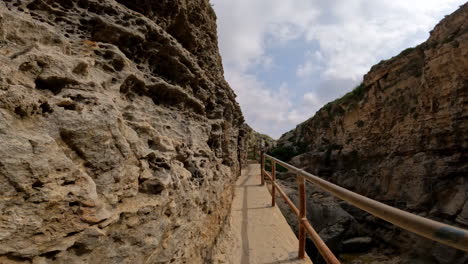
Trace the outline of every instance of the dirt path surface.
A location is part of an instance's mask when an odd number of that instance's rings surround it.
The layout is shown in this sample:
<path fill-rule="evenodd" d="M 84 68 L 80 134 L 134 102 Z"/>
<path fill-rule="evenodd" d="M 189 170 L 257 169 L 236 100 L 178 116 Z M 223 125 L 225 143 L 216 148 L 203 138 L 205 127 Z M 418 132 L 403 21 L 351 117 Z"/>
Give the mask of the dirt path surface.
<path fill-rule="evenodd" d="M 279 207 L 271 207 L 271 196 L 266 187 L 260 185 L 260 170 L 258 164 L 250 164 L 247 168 L 242 171 L 242 175 L 236 182 L 235 196 L 233 202 L 229 222 L 225 228 L 224 232 L 221 236 L 215 251 L 214 263 L 253 264 L 260 264 L 312 263 L 308 260 L 297 260 L 298 240 L 278 208 Z"/>

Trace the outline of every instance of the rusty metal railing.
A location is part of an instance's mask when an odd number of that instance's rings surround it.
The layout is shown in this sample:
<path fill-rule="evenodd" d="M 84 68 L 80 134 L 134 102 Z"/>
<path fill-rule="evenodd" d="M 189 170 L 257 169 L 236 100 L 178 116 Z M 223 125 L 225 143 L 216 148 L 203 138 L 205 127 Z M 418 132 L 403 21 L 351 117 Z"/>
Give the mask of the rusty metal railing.
<path fill-rule="evenodd" d="M 377 217 L 416 234 L 452 247 L 458 249 L 468 252 L 468 231 L 463 229 L 425 218 L 390 206 L 358 194 L 341 187 L 295 167 L 287 163 L 261 152 L 261 184 L 265 185 L 265 176 L 269 178 L 272 184 L 272 206 L 275 206 L 276 190 L 280 194 L 294 213 L 298 217 L 299 229 L 299 243 L 298 258 L 305 258 L 305 247 L 306 233 L 308 234 L 322 256 L 328 264 L 336 264 L 340 263 L 339 261 L 320 237 L 306 218 L 306 206 L 305 181 L 308 181 L 318 186 L 332 195 L 341 199 Z M 289 198 L 276 181 L 276 163 L 282 166 L 290 171 L 295 172 L 298 184 L 299 198 L 299 210 L 296 206 Z M 265 162 L 268 158 L 271 162 L 271 174 L 265 170 Z"/>

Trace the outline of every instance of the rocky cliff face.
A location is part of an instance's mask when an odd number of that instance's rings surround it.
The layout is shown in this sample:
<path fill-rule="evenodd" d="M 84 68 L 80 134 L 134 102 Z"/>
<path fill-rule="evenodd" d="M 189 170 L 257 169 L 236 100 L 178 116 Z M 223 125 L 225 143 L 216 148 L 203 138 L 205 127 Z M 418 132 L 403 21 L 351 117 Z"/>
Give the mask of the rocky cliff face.
<path fill-rule="evenodd" d="M 468 4 L 464 4 L 459 10 L 442 20 L 431 33 L 430 38 L 419 46 L 405 50 L 397 56 L 376 65 L 364 77 L 363 83 L 352 92 L 322 108 L 316 115 L 281 137 L 277 144 L 284 148 L 303 149 L 303 154 L 291 158 L 293 164 L 359 193 L 412 212 L 452 224 L 457 224 L 466 228 L 468 224 L 468 138 Z M 342 225 L 341 239 L 353 234 L 346 233 L 354 218 L 376 228 L 368 231 L 377 237 L 400 248 L 406 246 L 424 254 L 424 263 L 464 263 L 460 260 L 461 253 L 427 242 L 409 245 L 418 239 L 401 239 L 400 231 L 384 225 L 374 219 L 348 207 L 341 206 L 338 210 L 347 209 L 346 224 Z"/>
<path fill-rule="evenodd" d="M 239 172 L 240 159 L 246 145 L 242 130 L 243 118 L 233 92 L 224 80 L 221 62 L 217 47 L 215 16 L 208 0 L 133 1 L 121 0 L 3 0 L 0 4 L 0 263 L 202 263 L 209 259 L 212 246 L 230 206 L 233 182 Z"/>
<path fill-rule="evenodd" d="M 258 132 L 254 130 L 248 125 L 244 123 L 244 129 L 246 136 L 247 152 L 245 152 L 245 155 L 250 156 L 245 158 L 260 160 L 258 159 L 260 158 L 259 153 L 262 151 L 266 152 L 272 149 L 276 146 L 276 141 L 269 136 Z"/>

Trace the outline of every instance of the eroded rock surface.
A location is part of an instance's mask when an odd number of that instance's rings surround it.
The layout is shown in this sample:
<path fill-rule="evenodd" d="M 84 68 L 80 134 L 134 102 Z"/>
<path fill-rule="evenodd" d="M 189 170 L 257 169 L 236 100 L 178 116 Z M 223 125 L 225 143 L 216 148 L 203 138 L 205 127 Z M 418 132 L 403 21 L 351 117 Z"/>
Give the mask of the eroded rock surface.
<path fill-rule="evenodd" d="M 245 152 L 246 158 L 259 161 L 260 159 L 260 155 L 261 151 L 267 152 L 272 149 L 276 146 L 276 141 L 269 136 L 258 132 L 253 129 L 248 125 L 244 124 L 243 130 L 246 136 L 245 142 L 246 140 L 247 148 L 248 152 Z"/>
<path fill-rule="evenodd" d="M 5 0 L 0 3 L 0 263 L 203 263 L 209 259 L 213 243 L 229 210 L 232 194 L 232 185 L 240 170 L 240 160 L 246 144 L 242 130 L 243 118 L 233 92 L 224 80 L 221 62 L 217 47 L 215 15 L 207 0 L 136 1 L 64 0 Z"/>
<path fill-rule="evenodd" d="M 454 225 L 468 227 L 468 56 L 468 4 L 463 4 L 460 9 L 444 19 L 435 27 L 427 41 L 414 48 L 407 49 L 397 56 L 376 65 L 364 77 L 363 83 L 352 92 L 322 108 L 316 115 L 284 135 L 278 142 L 279 146 L 302 150 L 302 154 L 291 159 L 292 164 L 359 193 L 409 211 Z M 410 261 L 424 261 L 420 263 L 465 263 L 468 258 L 466 254 L 419 238 L 384 223 L 350 206 L 341 205 L 335 203 L 354 217 L 364 230 L 361 234 L 340 232 L 343 224 L 336 225 L 338 235 L 342 235 L 341 241 L 358 236 L 373 236 L 373 241 L 386 243 L 411 254 Z M 319 203 L 327 207 L 333 206 L 327 197 L 312 199 L 312 203 Z M 318 221 L 318 231 L 326 230 L 318 219 L 314 219 L 316 211 L 312 207 L 311 216 L 312 220 Z"/>

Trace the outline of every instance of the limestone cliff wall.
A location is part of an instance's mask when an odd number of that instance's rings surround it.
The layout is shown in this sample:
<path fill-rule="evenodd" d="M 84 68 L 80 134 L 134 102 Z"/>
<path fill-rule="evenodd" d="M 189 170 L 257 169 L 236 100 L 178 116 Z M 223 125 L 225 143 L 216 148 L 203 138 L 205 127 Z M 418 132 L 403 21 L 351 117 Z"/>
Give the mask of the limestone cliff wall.
<path fill-rule="evenodd" d="M 281 147 L 290 146 L 303 149 L 302 154 L 295 157 L 290 161 L 296 165 L 359 193 L 412 212 L 464 227 L 468 226 L 468 17 L 468 4 L 464 4 L 460 9 L 442 20 L 431 33 L 428 40 L 414 48 L 407 49 L 397 56 L 376 65 L 365 75 L 363 83 L 352 92 L 322 108 L 316 115 L 281 137 L 278 143 Z M 400 232 L 385 226 L 379 233 L 382 223 L 346 206 L 360 222 L 373 224 L 370 232 L 398 247 L 404 245 L 418 250 L 428 258 L 425 263 L 455 263 L 455 253 L 446 249 L 435 250 L 426 244 L 415 246 L 407 233 L 405 239 L 397 239 Z M 343 237 L 352 221 L 341 227 Z M 327 229 L 325 223 L 318 229 Z M 319 211 L 314 217 L 321 217 Z"/>
<path fill-rule="evenodd" d="M 0 263 L 204 263 L 209 259 L 212 245 L 229 210 L 232 194 L 232 184 L 239 171 L 240 161 L 246 145 L 241 127 L 244 121 L 233 92 L 225 81 L 217 45 L 215 15 L 208 0 L 148 0 L 144 1 L 110 0 L 2 0 L 0 4 Z"/>
<path fill-rule="evenodd" d="M 255 159 L 259 160 L 260 157 L 259 154 L 262 151 L 266 152 L 276 146 L 276 141 L 269 136 L 258 132 L 253 129 L 248 125 L 244 123 L 244 130 L 246 135 L 245 140 L 247 147 L 248 152 L 245 152 L 246 158 L 251 159 Z M 255 155 L 254 152 L 258 152 Z"/>

